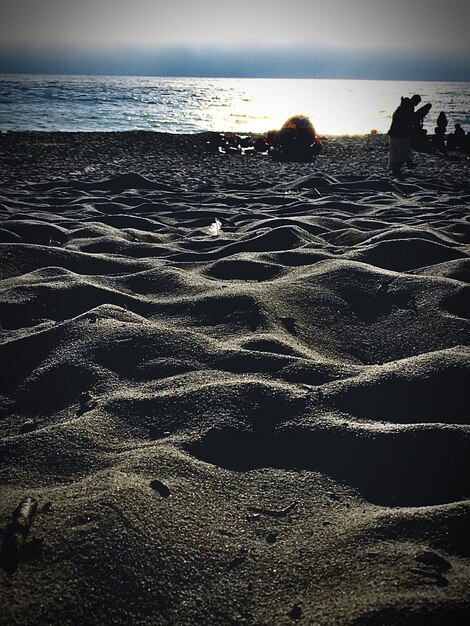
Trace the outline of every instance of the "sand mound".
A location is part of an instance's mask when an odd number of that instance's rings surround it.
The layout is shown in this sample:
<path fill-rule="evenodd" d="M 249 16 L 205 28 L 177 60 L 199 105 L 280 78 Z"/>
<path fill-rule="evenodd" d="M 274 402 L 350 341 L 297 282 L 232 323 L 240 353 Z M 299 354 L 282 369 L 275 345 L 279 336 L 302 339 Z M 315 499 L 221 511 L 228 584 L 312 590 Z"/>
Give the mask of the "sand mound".
<path fill-rule="evenodd" d="M 470 437 L 467 392 L 470 381 L 470 247 L 470 222 L 464 208 L 470 193 L 461 164 L 428 158 L 428 172 L 402 181 L 390 179 L 385 173 L 385 143 L 383 137 L 329 139 L 320 165 L 276 163 L 263 156 L 216 155 L 204 151 L 205 137 L 176 138 L 138 133 L 79 136 L 69 155 L 59 160 L 53 148 L 73 140 L 59 135 L 7 134 L 0 137 L 4 149 L 34 155 L 39 165 L 30 172 L 5 169 L 0 211 L 0 368 L 0 425 L 2 609 L 1 623 L 285 625 L 290 624 L 464 624 L 469 608 Z M 209 229 L 217 218 L 222 226 L 219 236 Z"/>

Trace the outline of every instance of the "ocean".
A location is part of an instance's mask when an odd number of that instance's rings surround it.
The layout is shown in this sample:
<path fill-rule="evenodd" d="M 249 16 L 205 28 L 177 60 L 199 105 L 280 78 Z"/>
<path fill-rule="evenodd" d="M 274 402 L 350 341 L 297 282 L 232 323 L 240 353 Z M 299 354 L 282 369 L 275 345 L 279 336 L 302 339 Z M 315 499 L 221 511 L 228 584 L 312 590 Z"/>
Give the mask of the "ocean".
<path fill-rule="evenodd" d="M 291 115 L 302 113 L 311 118 L 320 135 L 365 134 L 371 131 L 386 132 L 390 126 L 391 116 L 402 96 L 422 95 L 422 104 L 432 102 L 432 109 L 425 121 L 425 128 L 432 134 L 439 111 L 445 111 L 449 121 L 449 132 L 458 121 L 468 132 L 470 128 L 470 82 L 418 82 L 310 79 L 236 79 L 105 76 L 11 75 L 0 75 L 0 130 L 77 131 L 116 131 L 143 130 L 176 133 L 196 133 L 204 131 L 225 131 L 262 133 L 278 127 Z"/>

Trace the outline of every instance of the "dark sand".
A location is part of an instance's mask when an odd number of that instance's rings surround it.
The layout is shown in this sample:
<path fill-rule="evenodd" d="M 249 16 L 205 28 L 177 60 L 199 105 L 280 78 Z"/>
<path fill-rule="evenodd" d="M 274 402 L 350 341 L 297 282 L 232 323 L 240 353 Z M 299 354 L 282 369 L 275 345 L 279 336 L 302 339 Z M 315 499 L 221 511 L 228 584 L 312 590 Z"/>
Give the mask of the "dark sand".
<path fill-rule="evenodd" d="M 470 384 L 470 266 L 469 163 L 418 154 L 416 171 L 402 182 L 387 175 L 387 137 L 326 138 L 324 154 L 314 164 L 274 163 L 268 157 L 209 154 L 205 135 L 4 133 L 0 135 L 0 299 L 2 387 L 0 391 L 0 539 L 3 543 L 0 590 L 1 624 L 329 625 L 467 625 L 470 608 L 470 438 L 468 400 Z M 27 495 L 22 524 L 12 525 L 11 514 Z M 217 238 L 206 231 L 216 217 L 224 230 Z"/>

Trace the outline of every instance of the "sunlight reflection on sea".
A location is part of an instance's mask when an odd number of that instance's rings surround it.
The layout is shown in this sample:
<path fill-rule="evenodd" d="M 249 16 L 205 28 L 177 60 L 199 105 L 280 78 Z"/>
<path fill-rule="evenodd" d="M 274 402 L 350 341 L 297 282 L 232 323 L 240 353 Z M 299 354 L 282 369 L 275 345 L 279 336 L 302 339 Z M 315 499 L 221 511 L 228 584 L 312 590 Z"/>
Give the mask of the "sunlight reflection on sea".
<path fill-rule="evenodd" d="M 320 134 L 364 134 L 375 128 L 379 132 L 386 132 L 390 125 L 391 116 L 402 95 L 422 94 L 423 103 L 431 102 L 433 107 L 425 123 L 428 132 L 433 132 L 437 116 L 442 109 L 447 113 L 450 130 L 457 121 L 470 131 L 470 83 L 418 82 L 306 79 L 236 79 L 79 76 L 0 75 L 0 129 L 8 130 L 93 131 L 148 130 L 176 133 L 195 133 L 208 130 L 262 133 L 279 126 L 292 114 L 303 113 L 311 118 Z"/>

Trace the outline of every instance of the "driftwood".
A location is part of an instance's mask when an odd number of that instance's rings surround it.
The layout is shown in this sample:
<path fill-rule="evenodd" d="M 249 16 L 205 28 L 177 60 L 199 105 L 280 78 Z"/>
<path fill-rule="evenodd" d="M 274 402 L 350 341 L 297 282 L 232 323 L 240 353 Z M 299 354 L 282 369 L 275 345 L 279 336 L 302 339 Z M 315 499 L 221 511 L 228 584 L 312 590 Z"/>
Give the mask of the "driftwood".
<path fill-rule="evenodd" d="M 17 508 L 13 511 L 11 521 L 6 529 L 3 541 L 0 557 L 1 563 L 4 569 L 9 573 L 13 573 L 17 568 L 21 552 L 23 548 L 38 505 L 37 499 L 27 496 L 20 503 Z"/>

